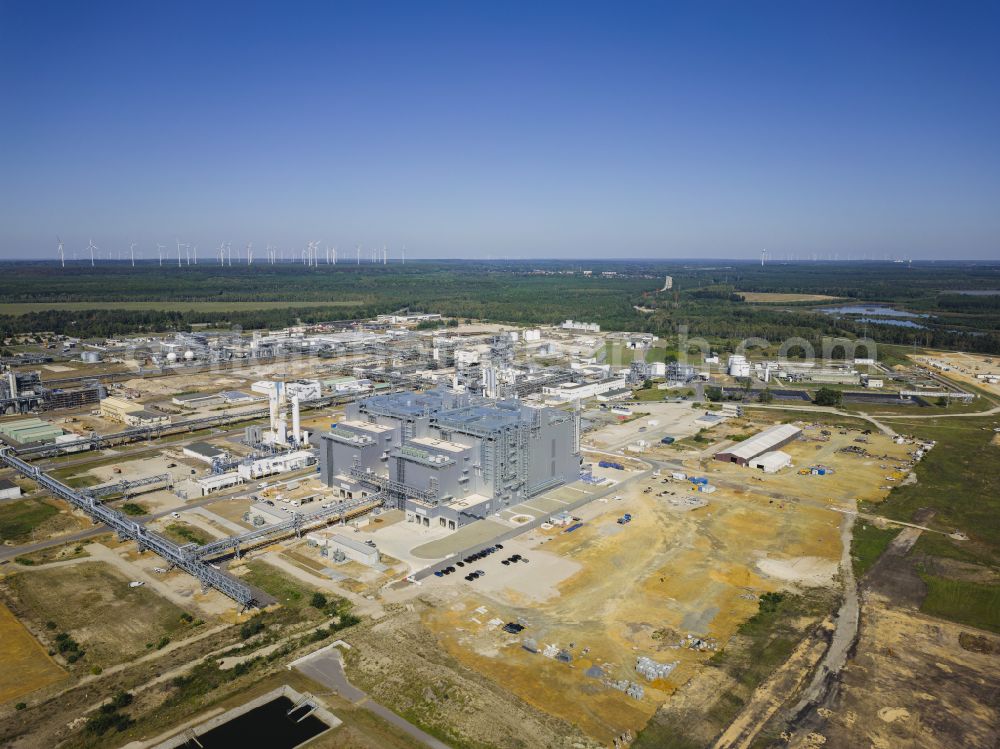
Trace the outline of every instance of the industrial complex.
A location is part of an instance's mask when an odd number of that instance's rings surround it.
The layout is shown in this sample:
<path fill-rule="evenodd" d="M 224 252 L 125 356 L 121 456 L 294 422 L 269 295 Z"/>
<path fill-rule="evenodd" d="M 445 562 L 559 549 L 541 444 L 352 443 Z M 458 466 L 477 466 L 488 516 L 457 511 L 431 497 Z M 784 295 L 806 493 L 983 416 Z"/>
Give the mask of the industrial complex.
<path fill-rule="evenodd" d="M 391 659 L 405 683 L 459 678 L 464 696 L 498 682 L 513 701 L 578 727 L 587 740 L 623 747 L 673 693 L 702 678 L 707 662 L 773 592 L 833 586 L 842 549 L 838 528 L 858 498 L 878 503 L 934 445 L 878 431 L 824 427 L 802 411 L 783 419 L 781 407 L 746 413 L 762 389 L 794 409 L 817 383 L 835 383 L 845 397 L 916 410 L 942 389 L 964 403 L 966 390 L 930 370 L 887 368 L 874 362 L 827 362 L 818 367 L 709 352 L 686 362 L 667 360 L 663 341 L 647 333 L 602 332 L 597 324 L 577 321 L 529 328 L 472 322 L 425 330 L 440 317 L 402 313 L 366 320 L 265 331 L 178 333 L 143 339 L 79 342 L 100 356 L 83 358 L 75 346 L 61 358 L 11 365 L 3 378 L 9 413 L 0 420 L 0 507 L 53 515 L 26 535 L 5 538 L 0 557 L 14 573 L 0 590 L 48 644 L 47 620 L 71 631 L 84 657 L 60 639 L 49 643 L 61 671 L 124 666 L 125 659 L 156 658 L 162 637 L 195 643 L 194 633 L 161 634 L 155 617 L 131 639 L 108 648 L 84 600 L 67 615 L 60 599 L 77 601 L 79 575 L 93 591 L 121 587 L 123 596 L 180 608 L 192 622 L 237 622 L 248 653 L 222 655 L 219 667 L 249 669 L 287 651 L 292 672 L 329 688 L 330 651 L 310 645 L 318 620 L 351 625 L 352 671 L 384 702 L 399 706 L 403 693 L 381 677 L 380 657 Z M 58 672 L 38 666 L 36 681 L 0 683 L 12 696 L 59 690 Z M 489 745 L 498 727 L 448 710 L 446 717 Z M 454 667 L 439 673 L 416 655 L 429 645 Z M 290 625 L 256 626 L 277 610 Z M 551 731 L 538 725 L 529 730 L 545 746 Z M 356 613 L 329 613 L 329 600 Z M 297 687 L 303 706 L 319 704 Z M 183 746 L 176 731 L 164 746 Z"/>

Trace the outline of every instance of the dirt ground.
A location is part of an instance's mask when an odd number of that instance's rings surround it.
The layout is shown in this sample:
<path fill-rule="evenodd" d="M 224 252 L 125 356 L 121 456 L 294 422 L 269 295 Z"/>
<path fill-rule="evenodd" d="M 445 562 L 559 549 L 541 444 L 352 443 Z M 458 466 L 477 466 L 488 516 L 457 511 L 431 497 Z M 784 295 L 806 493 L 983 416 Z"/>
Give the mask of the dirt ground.
<path fill-rule="evenodd" d="M 421 625 L 419 615 L 428 605 L 422 598 L 351 638 L 352 650 L 347 653 L 347 673 L 352 682 L 398 713 L 426 728 L 430 727 L 449 745 L 484 747 L 519 747 L 595 749 L 603 744 L 586 739 L 576 724 L 533 709 L 519 694 L 509 691 L 504 683 L 465 667 L 441 647 L 435 634 Z"/>
<path fill-rule="evenodd" d="M 915 447 L 911 444 L 897 444 L 887 436 L 877 432 L 867 435 L 858 430 L 848 430 L 798 423 L 803 429 L 802 438 L 780 449 L 792 457 L 792 466 L 774 474 L 766 474 L 759 470 L 721 462 L 708 457 L 698 461 L 685 461 L 685 467 L 709 478 L 710 482 L 722 486 L 751 486 L 757 491 L 796 502 L 814 502 L 826 506 L 845 507 L 852 506 L 852 500 L 878 502 L 886 497 L 890 487 L 903 481 L 909 470 L 906 466 Z M 832 467 L 834 473 L 825 475 L 800 475 L 799 471 L 814 466 Z M 862 450 L 865 454 L 841 451 L 846 448 Z"/>
<path fill-rule="evenodd" d="M 621 485 L 612 494 L 574 511 L 584 524 L 570 534 L 558 527 L 536 530 L 504 544 L 504 552 L 472 564 L 487 576 L 469 584 L 458 575 L 425 581 L 422 596 L 435 604 L 421 619 L 450 655 L 545 713 L 573 722 L 590 738 L 605 743 L 626 730 L 638 731 L 662 704 L 692 698 L 684 692 L 712 653 L 732 638 L 740 624 L 757 611 L 757 599 L 763 592 L 819 586 L 836 588 L 841 557 L 840 511 L 852 509 L 856 499 L 880 499 L 888 491 L 887 475 L 899 481 L 913 445 L 898 445 L 883 435 L 833 429 L 825 436 L 820 428 L 807 425 L 804 438 L 786 447 L 796 466 L 774 475 L 701 457 L 683 461 L 687 474 L 707 476 L 717 490 L 709 495 L 693 491 L 690 482 L 668 479 L 669 470 Z M 666 678 L 648 682 L 634 670 L 638 655 L 676 666 Z M 542 651 L 550 644 L 569 653 L 569 664 L 523 648 L 528 638 Z M 609 685 L 622 679 L 643 685 L 644 698 L 635 699 Z M 797 469 L 816 464 L 834 469 L 828 476 L 800 475 Z M 528 565 L 501 566 L 500 559 L 515 552 L 530 558 Z M 519 621 L 526 629 L 517 636 L 502 631 L 502 624 Z M 624 526 L 615 521 L 626 511 L 634 518 Z M 852 445 L 866 453 L 841 452 Z M 690 647 L 692 637 L 700 639 L 699 647 Z"/>
<path fill-rule="evenodd" d="M 982 375 L 989 374 L 1000 375 L 1000 357 L 987 356 L 958 352 L 934 352 L 930 354 L 910 355 L 912 359 L 925 367 L 946 377 L 968 384 L 972 384 L 995 395 L 1000 395 L 1000 384 L 992 385 L 980 380 L 976 379 L 976 375 Z M 944 365 L 949 368 L 946 372 L 940 365 Z"/>
<path fill-rule="evenodd" d="M 58 682 L 67 676 L 66 672 L 48 656 L 46 650 L 11 612 L 6 606 L 0 603 L 0 662 L 3 666 L 0 670 L 0 705 L 39 688 Z"/>
<path fill-rule="evenodd" d="M 653 444 L 658 444 L 660 439 L 666 436 L 672 436 L 678 439 L 694 434 L 705 425 L 696 421 L 703 415 L 704 411 L 692 409 L 689 403 L 669 403 L 643 402 L 631 408 L 634 413 L 648 413 L 648 415 L 628 421 L 613 423 L 587 435 L 583 441 L 586 446 L 599 450 L 616 450 L 642 439 Z"/>
<path fill-rule="evenodd" d="M 862 614 L 861 634 L 855 656 L 843 673 L 835 706 L 825 714 L 825 723 L 795 733 L 788 745 L 795 748 L 816 746 L 810 734 L 824 736 L 826 746 L 889 749 L 903 746 L 924 749 L 992 749 L 1000 744 L 1000 680 L 996 667 L 1000 646 L 1000 637 L 892 606 L 877 596 L 867 601 Z M 974 652 L 959 642 L 962 635 L 972 633 L 993 652 Z"/>
<path fill-rule="evenodd" d="M 655 494 L 642 493 L 646 485 L 662 490 L 660 479 L 651 478 L 622 490 L 623 500 L 598 501 L 577 512 L 586 523 L 573 533 L 536 531 L 517 542 L 506 543 L 504 554 L 518 550 L 531 561 L 510 570 L 495 556 L 472 565 L 487 572 L 483 581 L 430 585 L 438 604 L 423 621 L 457 660 L 486 675 L 541 710 L 577 724 L 589 737 L 605 743 L 630 728 L 634 733 L 645 724 L 659 706 L 686 683 L 719 645 L 732 637 L 740 623 L 756 612 L 758 595 L 781 588 L 815 584 L 830 585 L 839 555 L 838 514 L 813 506 L 781 509 L 769 499 L 749 492 L 716 491 L 706 506 L 683 513 Z M 668 678 L 648 682 L 634 671 L 638 655 L 677 665 Z M 573 660 L 567 664 L 521 647 L 529 636 L 542 648 L 549 644 L 568 650 Z M 643 699 L 637 701 L 605 683 L 619 680 L 635 681 L 646 687 Z M 495 624 L 520 620 L 528 625 L 520 636 L 508 635 Z M 615 520 L 626 510 L 634 515 L 631 524 L 619 525 Z M 689 646 L 688 634 L 704 640 L 703 649 Z M 686 483 L 672 482 L 668 490 L 687 493 Z"/>

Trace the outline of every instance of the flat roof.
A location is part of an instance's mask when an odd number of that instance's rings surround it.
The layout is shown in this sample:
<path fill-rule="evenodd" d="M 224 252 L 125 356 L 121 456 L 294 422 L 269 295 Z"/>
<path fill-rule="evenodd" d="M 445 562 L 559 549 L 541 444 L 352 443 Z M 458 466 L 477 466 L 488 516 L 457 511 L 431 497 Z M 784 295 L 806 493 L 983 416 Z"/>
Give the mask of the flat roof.
<path fill-rule="evenodd" d="M 462 498 L 453 500 L 446 503 L 448 507 L 456 509 L 463 509 L 476 506 L 485 502 L 490 501 L 490 498 L 480 494 L 471 494 Z"/>
<path fill-rule="evenodd" d="M 457 453 L 467 451 L 469 447 L 462 444 L 430 437 L 418 437 L 407 441 L 410 443 Z"/>
<path fill-rule="evenodd" d="M 378 552 L 376 548 L 343 535 L 339 534 L 335 534 L 330 537 L 330 541 L 359 552 L 370 554 L 377 554 Z"/>
<path fill-rule="evenodd" d="M 336 423 L 335 428 L 342 426 L 354 429 L 377 433 L 381 434 L 386 432 L 393 431 L 396 427 L 359 420 L 346 420 Z"/>
<path fill-rule="evenodd" d="M 223 455 L 225 451 L 215 446 L 205 442 L 194 442 L 184 447 L 183 449 L 209 457 L 219 456 Z"/>

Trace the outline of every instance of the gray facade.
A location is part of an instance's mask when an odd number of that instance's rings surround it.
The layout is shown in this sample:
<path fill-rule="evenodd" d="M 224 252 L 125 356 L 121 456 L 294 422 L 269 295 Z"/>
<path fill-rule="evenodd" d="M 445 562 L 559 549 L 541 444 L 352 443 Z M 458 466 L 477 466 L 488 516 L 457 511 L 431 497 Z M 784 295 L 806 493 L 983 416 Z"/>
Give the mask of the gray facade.
<path fill-rule="evenodd" d="M 361 422 L 347 421 L 335 425 L 331 431 L 320 436 L 319 459 L 321 480 L 329 487 L 335 484 L 334 477 L 340 474 L 348 474 L 353 468 L 366 472 L 384 473 L 389 454 L 392 448 L 399 443 L 399 429 L 387 425 L 365 424 Z"/>
<path fill-rule="evenodd" d="M 535 409 L 514 400 L 493 401 L 473 396 L 440 391 L 404 393 L 371 397 L 347 407 L 348 420 L 321 437 L 320 458 L 322 480 L 328 485 L 337 485 L 336 475 L 349 473 L 352 468 L 379 476 L 409 520 L 453 528 L 488 515 L 579 477 L 580 462 L 575 415 L 552 408 Z"/>

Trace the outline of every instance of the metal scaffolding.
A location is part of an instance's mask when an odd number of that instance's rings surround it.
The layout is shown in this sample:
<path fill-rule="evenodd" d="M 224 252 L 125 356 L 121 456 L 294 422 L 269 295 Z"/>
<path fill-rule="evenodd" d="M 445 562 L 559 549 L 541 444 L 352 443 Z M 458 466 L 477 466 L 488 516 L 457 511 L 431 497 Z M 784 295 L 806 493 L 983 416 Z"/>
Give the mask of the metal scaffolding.
<path fill-rule="evenodd" d="M 0 461 L 17 471 L 23 476 L 33 480 L 56 496 L 69 502 L 86 513 L 97 522 L 105 524 L 124 538 L 134 539 L 141 550 L 152 550 L 171 564 L 187 572 L 198 579 L 204 588 L 215 588 L 245 608 L 253 605 L 254 599 L 251 588 L 200 560 L 191 550 L 199 548 L 193 544 L 181 547 L 126 516 L 120 512 L 104 505 L 95 497 L 82 494 L 46 474 L 39 469 L 14 456 L 10 448 L 2 448 L 0 452 Z"/>

